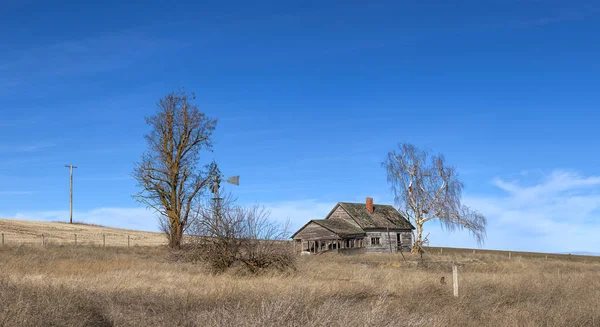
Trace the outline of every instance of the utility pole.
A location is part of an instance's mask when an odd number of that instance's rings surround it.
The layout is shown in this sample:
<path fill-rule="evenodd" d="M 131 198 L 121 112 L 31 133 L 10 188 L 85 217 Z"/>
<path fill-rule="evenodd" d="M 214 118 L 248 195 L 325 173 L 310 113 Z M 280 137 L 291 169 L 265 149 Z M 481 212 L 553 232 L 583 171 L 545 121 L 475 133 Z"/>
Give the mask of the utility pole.
<path fill-rule="evenodd" d="M 73 169 L 78 167 L 71 165 L 66 165 L 64 166 L 70 169 L 70 222 L 72 225 L 73 211 Z"/>

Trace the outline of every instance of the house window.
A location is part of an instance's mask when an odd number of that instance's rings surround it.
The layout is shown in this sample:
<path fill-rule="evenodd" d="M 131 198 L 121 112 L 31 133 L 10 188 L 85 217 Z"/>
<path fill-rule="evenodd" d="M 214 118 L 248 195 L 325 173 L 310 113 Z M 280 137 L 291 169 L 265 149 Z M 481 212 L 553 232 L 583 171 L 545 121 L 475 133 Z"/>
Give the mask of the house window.
<path fill-rule="evenodd" d="M 371 237 L 371 245 L 378 245 L 382 244 L 380 242 L 380 237 Z"/>

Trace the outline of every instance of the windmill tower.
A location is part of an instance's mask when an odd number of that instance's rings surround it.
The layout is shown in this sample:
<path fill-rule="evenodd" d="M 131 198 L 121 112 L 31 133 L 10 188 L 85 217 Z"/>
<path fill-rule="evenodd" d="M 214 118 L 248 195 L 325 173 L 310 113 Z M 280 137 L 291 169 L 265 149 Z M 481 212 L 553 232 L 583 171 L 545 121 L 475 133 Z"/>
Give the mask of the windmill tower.
<path fill-rule="evenodd" d="M 220 217 L 221 213 L 221 202 L 222 198 L 220 196 L 220 191 L 221 175 L 220 170 L 216 169 L 216 174 L 214 174 L 214 178 L 213 182 L 211 186 L 211 191 L 213 194 L 213 204 L 216 217 Z M 233 176 L 226 179 L 226 182 L 233 185 L 239 185 L 239 180 L 240 176 Z"/>

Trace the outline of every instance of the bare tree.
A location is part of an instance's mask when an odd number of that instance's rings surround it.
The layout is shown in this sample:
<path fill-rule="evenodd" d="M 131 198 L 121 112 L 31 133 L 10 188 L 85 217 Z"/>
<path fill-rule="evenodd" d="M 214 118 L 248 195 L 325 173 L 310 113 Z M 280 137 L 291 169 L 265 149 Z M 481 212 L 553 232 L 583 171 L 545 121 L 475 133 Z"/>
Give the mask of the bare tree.
<path fill-rule="evenodd" d="M 191 223 L 190 232 L 194 237 L 195 243 L 200 246 L 193 249 L 203 251 L 203 256 L 212 266 L 215 271 L 221 271 L 229 267 L 239 259 L 239 252 L 244 232 L 244 225 L 245 213 L 243 208 L 234 205 L 235 200 L 230 194 L 224 195 L 218 193 L 218 198 L 206 200 L 205 204 L 199 207 L 198 212 L 198 217 Z"/>
<path fill-rule="evenodd" d="M 480 245 L 485 241 L 487 220 L 483 215 L 462 204 L 461 199 L 463 184 L 459 179 L 455 168 L 447 165 L 443 155 L 430 155 L 426 150 L 421 150 L 410 144 L 399 144 L 397 150 L 388 153 L 386 160 L 382 164 L 387 173 L 387 180 L 391 187 L 396 204 L 408 219 L 415 223 L 417 232 L 412 253 L 423 252 L 422 246 L 427 242 L 427 237 L 423 238 L 423 227 L 426 222 L 437 219 L 443 228 L 449 231 L 466 229 L 472 234 Z"/>
<path fill-rule="evenodd" d="M 181 246 L 182 237 L 190 221 L 197 212 L 193 209 L 198 205 L 200 196 L 209 183 L 216 169 L 215 163 L 200 167 L 200 155 L 202 150 L 212 150 L 212 134 L 216 125 L 216 120 L 209 118 L 190 102 L 195 99 L 194 94 L 180 90 L 169 94 L 158 102 L 156 116 L 146 117 L 146 123 L 151 126 L 151 131 L 145 135 L 148 147 L 147 151 L 135 165 L 133 176 L 141 189 L 134 197 L 140 202 L 155 210 L 159 215 L 159 221 L 162 228 L 167 234 L 170 248 L 177 248 Z"/>
<path fill-rule="evenodd" d="M 280 270 L 293 267 L 294 257 L 287 241 L 283 241 L 291 234 L 289 220 L 282 224 L 276 221 L 270 219 L 270 212 L 266 207 L 259 205 L 255 205 L 245 209 L 245 213 L 243 221 L 241 255 L 241 260 L 252 273 L 254 273 L 264 268 L 274 267 Z"/>
<path fill-rule="evenodd" d="M 294 261 L 294 256 L 288 243 L 284 241 L 289 234 L 289 224 L 282 224 L 270 219 L 270 211 L 263 206 L 257 205 L 246 208 L 236 205 L 235 200 L 230 194 L 223 195 L 220 191 L 218 197 L 211 199 L 209 204 L 205 204 L 201 207 L 198 219 L 193 222 L 190 231 L 199 246 L 195 250 L 202 251 L 204 257 L 216 272 L 220 272 L 230 267 L 237 262 L 242 263 L 250 272 L 255 273 L 263 269 L 271 267 L 282 269 L 293 267 Z"/>

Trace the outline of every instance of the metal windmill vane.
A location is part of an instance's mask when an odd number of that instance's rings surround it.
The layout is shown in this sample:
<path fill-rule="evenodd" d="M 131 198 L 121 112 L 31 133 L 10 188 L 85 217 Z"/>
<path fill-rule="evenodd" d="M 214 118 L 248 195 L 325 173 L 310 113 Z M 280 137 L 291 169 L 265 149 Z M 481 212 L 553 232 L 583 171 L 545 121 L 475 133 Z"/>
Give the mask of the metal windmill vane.
<path fill-rule="evenodd" d="M 221 180 L 221 178 L 220 174 L 216 174 L 212 185 L 211 190 L 215 198 L 218 198 Z M 240 176 L 233 176 L 226 179 L 227 183 L 235 185 L 239 185 L 239 180 Z"/>

